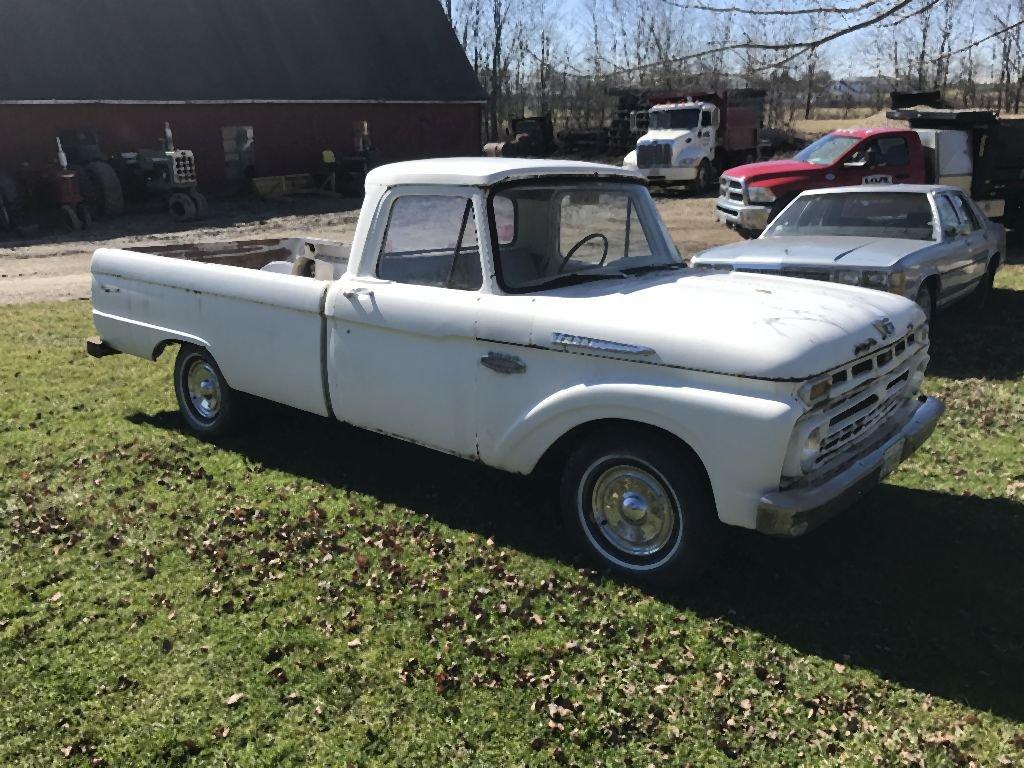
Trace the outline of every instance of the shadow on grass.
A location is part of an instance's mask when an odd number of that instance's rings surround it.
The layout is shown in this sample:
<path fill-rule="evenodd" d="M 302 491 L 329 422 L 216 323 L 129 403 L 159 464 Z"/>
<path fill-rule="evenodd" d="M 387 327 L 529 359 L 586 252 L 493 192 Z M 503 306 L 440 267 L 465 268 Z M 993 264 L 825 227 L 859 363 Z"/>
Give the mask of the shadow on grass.
<path fill-rule="evenodd" d="M 655 594 L 658 599 L 773 636 L 804 653 L 871 669 L 890 681 L 1024 721 L 1024 570 L 1024 505 L 1007 500 L 962 497 L 885 485 L 840 519 L 801 540 L 783 541 L 741 531 L 731 534 L 723 562 L 711 573 L 682 592 Z M 272 468 L 412 509 L 455 528 L 494 537 L 498 543 L 533 555 L 575 563 L 578 556 L 565 548 L 552 479 L 517 477 L 279 406 L 257 403 L 250 426 L 243 434 L 219 445 Z M 176 431 L 182 426 L 177 412 L 132 416 L 134 422 Z"/>
<path fill-rule="evenodd" d="M 937 314 L 932 326 L 929 375 L 956 379 L 983 378 L 990 380 L 1014 380 L 1024 374 L 1024 291 L 996 288 L 992 293 L 984 309 L 979 311 L 968 304 L 957 304 Z"/>

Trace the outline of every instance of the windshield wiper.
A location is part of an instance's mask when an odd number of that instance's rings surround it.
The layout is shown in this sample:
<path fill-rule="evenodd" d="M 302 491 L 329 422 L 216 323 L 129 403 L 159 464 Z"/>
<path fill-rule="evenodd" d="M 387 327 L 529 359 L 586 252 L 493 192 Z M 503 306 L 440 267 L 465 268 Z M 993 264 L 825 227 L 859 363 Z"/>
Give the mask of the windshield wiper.
<path fill-rule="evenodd" d="M 688 267 L 684 262 L 674 262 L 672 263 L 656 264 L 646 265 L 629 268 L 622 270 L 625 273 L 632 276 L 645 274 L 657 271 L 683 269 Z"/>

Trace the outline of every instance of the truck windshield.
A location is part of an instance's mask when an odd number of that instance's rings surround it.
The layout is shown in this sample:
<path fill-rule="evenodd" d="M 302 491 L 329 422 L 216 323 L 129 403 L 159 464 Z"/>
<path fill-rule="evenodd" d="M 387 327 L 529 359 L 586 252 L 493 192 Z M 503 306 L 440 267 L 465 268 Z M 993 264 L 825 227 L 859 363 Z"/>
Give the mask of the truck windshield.
<path fill-rule="evenodd" d="M 582 182 L 565 181 L 557 183 L 516 184 L 502 187 L 490 197 L 490 212 L 498 236 L 494 246 L 499 281 L 505 290 L 515 293 L 535 291 L 566 284 L 606 278 L 621 278 L 630 274 L 684 266 L 681 257 L 663 234 L 657 212 L 646 188 L 636 183 Z M 502 229 L 515 232 L 515 238 L 508 242 L 499 235 Z M 514 211 L 515 223 L 501 221 Z"/>
<path fill-rule="evenodd" d="M 820 138 L 795 155 L 793 159 L 817 165 L 831 165 L 861 140 L 859 138 L 829 134 Z"/>
<path fill-rule="evenodd" d="M 932 240 L 934 236 L 932 209 L 926 194 L 897 192 L 852 192 L 801 196 L 777 217 L 762 237 L 831 235 L 844 236 L 877 237 L 922 240 Z"/>
<path fill-rule="evenodd" d="M 652 110 L 649 114 L 649 130 L 661 130 L 668 129 L 679 130 L 697 128 L 701 110 L 697 107 L 672 110 Z"/>

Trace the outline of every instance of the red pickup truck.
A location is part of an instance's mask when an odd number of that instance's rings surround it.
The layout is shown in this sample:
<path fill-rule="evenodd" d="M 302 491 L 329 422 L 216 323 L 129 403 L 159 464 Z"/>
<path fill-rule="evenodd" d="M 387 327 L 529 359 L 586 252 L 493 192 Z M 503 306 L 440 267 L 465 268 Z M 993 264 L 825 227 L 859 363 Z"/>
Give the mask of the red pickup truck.
<path fill-rule="evenodd" d="M 837 130 L 818 139 L 790 159 L 753 163 L 725 170 L 720 179 L 720 195 L 716 202 L 717 219 L 749 236 L 759 233 L 797 194 L 808 189 L 876 183 L 921 183 L 954 185 L 972 197 L 988 218 L 1020 219 L 1024 214 L 1024 121 L 1003 121 L 990 111 L 944 110 L 927 111 L 897 110 L 888 113 L 889 118 L 907 120 L 909 128 L 866 128 Z"/>
<path fill-rule="evenodd" d="M 744 165 L 726 170 L 720 178 L 720 195 L 715 206 L 719 220 L 745 233 L 759 233 L 799 193 L 808 189 L 877 183 L 926 183 L 925 159 L 920 137 L 916 131 L 905 129 L 879 128 L 837 130 L 818 139 L 790 159 L 772 160 Z"/>

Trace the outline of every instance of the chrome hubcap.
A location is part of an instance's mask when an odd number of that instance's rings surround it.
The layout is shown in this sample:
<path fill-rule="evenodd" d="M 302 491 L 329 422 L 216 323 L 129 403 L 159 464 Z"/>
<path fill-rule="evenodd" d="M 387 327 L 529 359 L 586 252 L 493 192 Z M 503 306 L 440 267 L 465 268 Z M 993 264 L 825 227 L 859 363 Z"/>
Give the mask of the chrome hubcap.
<path fill-rule="evenodd" d="M 218 415 L 221 405 L 221 392 L 219 378 L 210 364 L 205 361 L 197 360 L 190 365 L 186 379 L 189 398 L 194 409 L 202 417 L 206 419 L 213 419 Z"/>
<path fill-rule="evenodd" d="M 670 496 L 663 483 L 652 474 L 635 466 L 619 465 L 605 470 L 596 481 L 592 492 L 591 515 L 597 528 L 608 542 L 621 551 L 636 557 L 649 556 L 663 548 L 671 538 L 674 526 L 674 511 Z"/>

